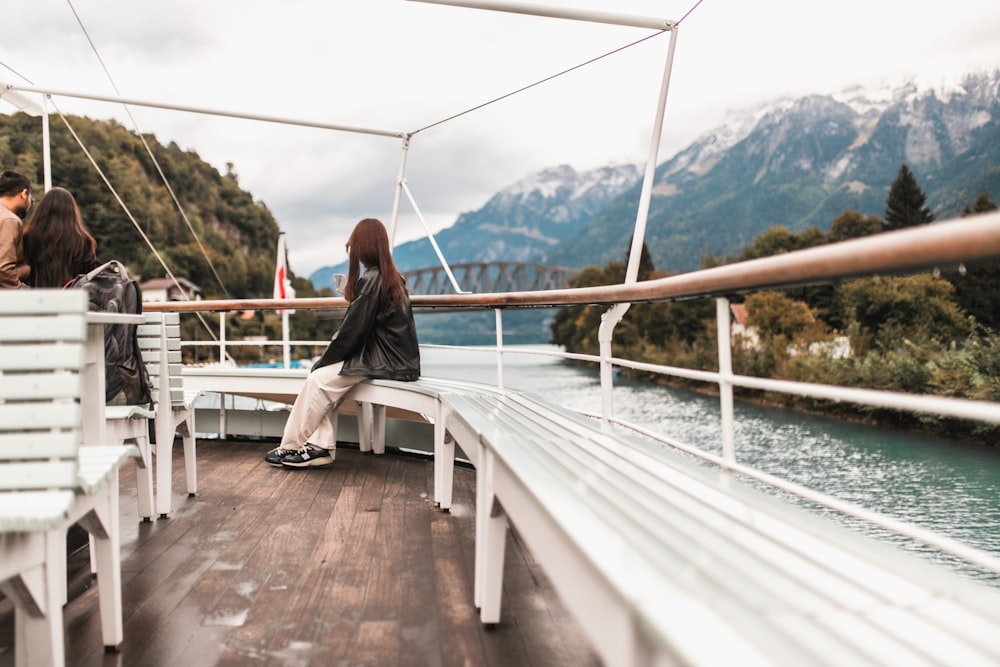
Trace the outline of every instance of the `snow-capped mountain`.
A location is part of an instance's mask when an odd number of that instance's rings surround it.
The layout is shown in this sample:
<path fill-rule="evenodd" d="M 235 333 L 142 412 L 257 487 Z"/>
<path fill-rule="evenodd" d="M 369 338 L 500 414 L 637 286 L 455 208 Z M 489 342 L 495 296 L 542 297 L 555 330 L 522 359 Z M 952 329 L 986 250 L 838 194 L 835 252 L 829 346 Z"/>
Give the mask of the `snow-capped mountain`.
<path fill-rule="evenodd" d="M 794 233 L 813 225 L 824 231 L 847 209 L 881 217 L 889 187 L 904 162 L 916 176 L 938 220 L 955 216 L 982 191 L 1000 201 L 1000 72 L 971 74 L 956 82 L 931 88 L 911 82 L 875 90 L 855 88 L 833 94 L 781 100 L 731 116 L 723 126 L 702 136 L 657 167 L 646 236 L 647 246 L 656 269 L 681 272 L 698 268 L 704 256 L 737 252 L 770 226 L 782 225 Z M 494 195 L 481 209 L 461 214 L 453 225 L 435 235 L 449 263 L 504 261 L 537 262 L 576 267 L 622 260 L 630 241 L 641 187 L 641 169 L 635 165 L 608 167 L 582 173 L 564 165 L 533 174 Z M 397 263 L 405 270 L 438 264 L 428 240 L 403 244 L 396 249 Z M 327 285 L 333 266 L 316 271 L 311 278 L 318 287 Z"/>
<path fill-rule="evenodd" d="M 913 84 L 877 91 L 852 90 L 841 94 L 785 100 L 736 118 L 718 131 L 704 135 L 658 167 L 646 235 L 647 246 L 657 269 L 685 272 L 699 267 L 704 256 L 736 252 L 769 227 L 780 225 L 796 233 L 812 225 L 826 232 L 835 218 L 848 210 L 882 217 L 889 188 L 903 163 L 915 174 L 938 220 L 956 216 L 983 191 L 997 201 L 1000 189 L 1000 70 L 989 74 L 972 75 L 945 89 L 923 88 Z M 577 258 L 598 266 L 622 257 L 633 230 L 621 222 L 625 213 L 638 207 L 638 185 L 615 201 L 547 255 L 547 262 L 561 264 Z"/>
<path fill-rule="evenodd" d="M 437 233 L 434 238 L 450 264 L 503 261 L 516 262 L 540 262 L 549 251 L 578 230 L 585 222 L 604 209 L 608 203 L 638 183 L 641 176 L 639 166 L 627 164 L 579 172 L 567 165 L 548 168 L 526 177 L 495 194 L 478 210 L 460 214 L 454 225 Z M 438 265 L 438 260 L 429 241 L 421 239 L 396 246 L 394 250 L 395 261 L 402 271 Z M 343 272 L 343 266 L 321 268 L 310 277 L 316 287 L 328 286 L 333 272 Z"/>

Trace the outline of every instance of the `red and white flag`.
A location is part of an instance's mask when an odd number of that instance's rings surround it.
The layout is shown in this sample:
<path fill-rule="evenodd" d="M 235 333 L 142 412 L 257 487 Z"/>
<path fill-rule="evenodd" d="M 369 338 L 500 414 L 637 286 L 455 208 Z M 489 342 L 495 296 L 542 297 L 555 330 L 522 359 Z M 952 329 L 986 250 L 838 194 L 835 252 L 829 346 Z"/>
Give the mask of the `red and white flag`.
<path fill-rule="evenodd" d="M 295 298 L 295 293 L 287 274 L 287 264 L 284 237 L 284 233 L 280 233 L 278 241 L 278 245 L 273 298 L 276 299 L 291 299 Z"/>

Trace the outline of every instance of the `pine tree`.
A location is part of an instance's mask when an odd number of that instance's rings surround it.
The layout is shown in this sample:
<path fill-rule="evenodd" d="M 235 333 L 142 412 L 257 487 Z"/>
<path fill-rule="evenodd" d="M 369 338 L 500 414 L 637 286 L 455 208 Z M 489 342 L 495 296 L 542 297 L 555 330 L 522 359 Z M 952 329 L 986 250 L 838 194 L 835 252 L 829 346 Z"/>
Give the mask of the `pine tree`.
<path fill-rule="evenodd" d="M 977 197 L 974 203 L 965 205 L 962 212 L 962 217 L 966 217 L 978 214 L 997 210 L 998 207 L 987 192 L 982 192 Z"/>
<path fill-rule="evenodd" d="M 884 219 L 887 230 L 894 230 L 926 224 L 933 221 L 934 217 L 929 208 L 925 206 L 926 196 L 917 183 L 915 178 L 906 165 L 902 164 L 896 179 L 891 185 L 887 199 Z"/>

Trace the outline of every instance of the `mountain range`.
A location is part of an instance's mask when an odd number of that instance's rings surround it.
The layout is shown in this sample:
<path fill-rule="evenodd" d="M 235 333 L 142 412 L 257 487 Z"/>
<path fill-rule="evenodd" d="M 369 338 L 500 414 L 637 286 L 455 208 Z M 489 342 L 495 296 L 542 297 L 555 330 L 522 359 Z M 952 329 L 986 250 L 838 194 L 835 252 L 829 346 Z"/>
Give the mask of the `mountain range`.
<path fill-rule="evenodd" d="M 812 225 L 826 231 L 837 216 L 848 210 L 882 217 L 888 190 L 903 163 L 914 173 L 937 220 L 955 217 L 983 191 L 996 200 L 1000 194 L 1000 71 L 970 74 L 953 87 L 921 88 L 913 82 L 882 90 L 853 89 L 839 93 L 782 100 L 733 115 L 725 125 L 703 135 L 656 167 L 645 241 L 656 269 L 679 273 L 698 269 L 705 256 L 736 253 L 767 229 L 778 224 L 796 233 Z M 454 224 L 434 236 L 449 263 L 508 261 L 543 263 L 576 268 L 624 259 L 634 226 L 641 188 L 641 166 L 626 164 L 580 172 L 564 164 L 528 176 L 495 194 L 480 209 L 460 214 Z M 439 263 L 429 241 L 423 239 L 399 245 L 394 251 L 398 266 L 405 272 Z M 331 286 L 333 272 L 345 272 L 343 265 L 319 268 L 309 277 L 317 288 Z"/>

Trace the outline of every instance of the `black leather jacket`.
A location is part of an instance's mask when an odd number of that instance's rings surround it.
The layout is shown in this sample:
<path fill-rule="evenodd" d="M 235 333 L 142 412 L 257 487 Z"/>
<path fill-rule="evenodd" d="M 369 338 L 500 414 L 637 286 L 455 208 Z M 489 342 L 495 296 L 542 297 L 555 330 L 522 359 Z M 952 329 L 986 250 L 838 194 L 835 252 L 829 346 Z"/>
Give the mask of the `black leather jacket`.
<path fill-rule="evenodd" d="M 341 375 L 412 381 L 418 379 L 420 372 L 420 359 L 415 325 L 409 299 L 405 297 L 402 306 L 385 313 L 380 306 L 381 277 L 377 266 L 365 270 L 358 281 L 355 298 L 348 307 L 343 322 L 320 359 L 313 365 L 312 371 L 344 360 Z"/>

